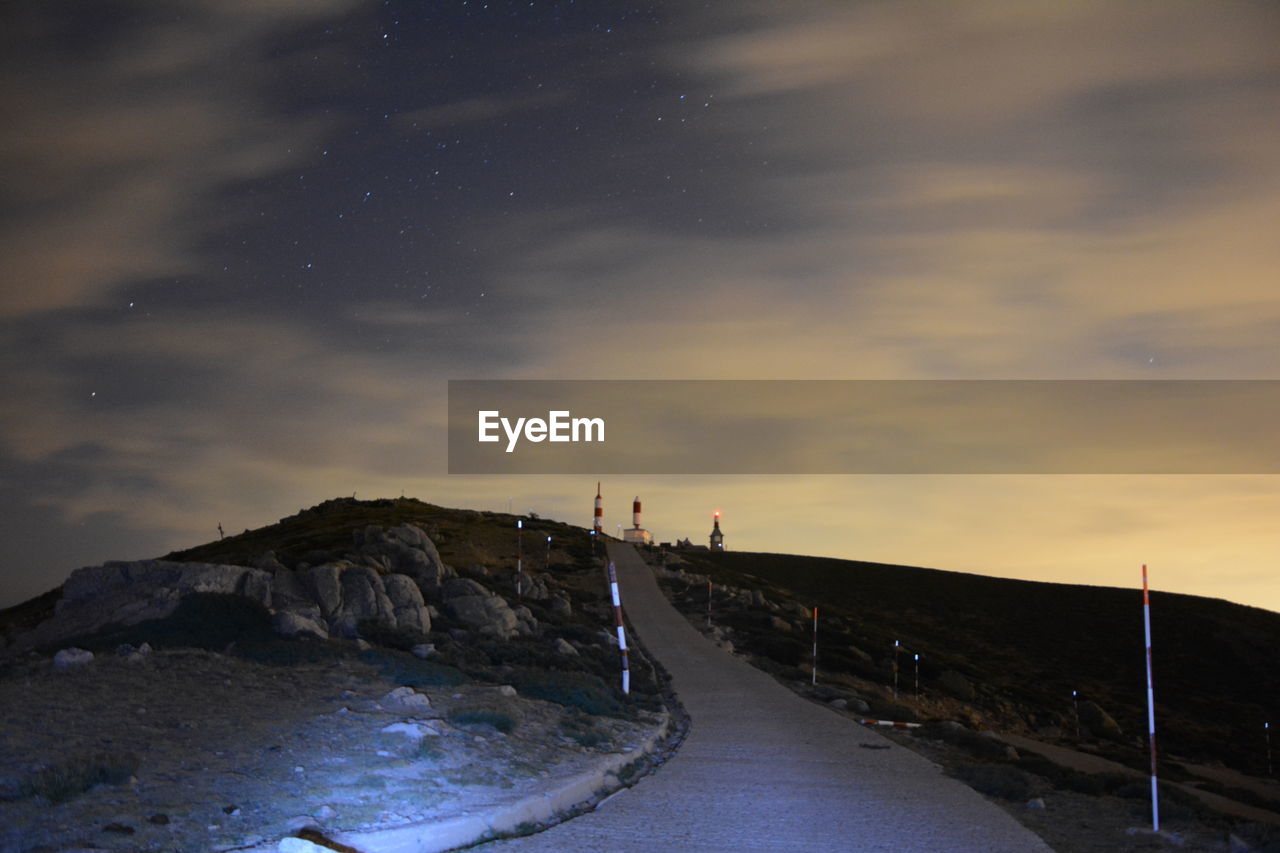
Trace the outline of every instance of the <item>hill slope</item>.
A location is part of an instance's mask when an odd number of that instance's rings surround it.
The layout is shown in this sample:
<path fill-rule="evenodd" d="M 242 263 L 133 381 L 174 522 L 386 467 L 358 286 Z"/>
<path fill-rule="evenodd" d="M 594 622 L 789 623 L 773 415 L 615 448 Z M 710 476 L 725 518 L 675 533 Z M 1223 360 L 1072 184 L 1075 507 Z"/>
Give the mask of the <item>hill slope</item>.
<path fill-rule="evenodd" d="M 1144 648 L 1140 590 L 1032 582 L 877 563 L 745 552 L 682 552 L 690 568 L 726 585 L 777 590 L 808 605 L 818 604 L 822 610 L 820 668 L 824 674 L 846 672 L 883 683 L 891 682 L 893 640 L 920 656 L 920 676 L 924 692 L 947 693 L 945 672 L 962 674 L 975 688 L 974 704 L 1005 725 L 1073 729 L 1072 690 L 1106 708 L 1124 730 L 1123 742 L 1139 748 L 1146 738 Z M 1159 734 L 1163 750 L 1188 758 L 1224 762 L 1250 773 L 1265 772 L 1264 725 L 1280 707 L 1280 667 L 1276 667 L 1276 649 L 1280 647 L 1280 614 L 1209 598 L 1153 591 L 1151 598 L 1154 672 Z M 779 663 L 808 663 L 807 637 L 782 644 Z M 910 653 L 902 656 L 904 694 L 913 679 Z M 849 646 L 870 656 L 869 663 L 856 654 L 845 653 Z M 1129 763 L 1141 763 L 1135 748 Z"/>

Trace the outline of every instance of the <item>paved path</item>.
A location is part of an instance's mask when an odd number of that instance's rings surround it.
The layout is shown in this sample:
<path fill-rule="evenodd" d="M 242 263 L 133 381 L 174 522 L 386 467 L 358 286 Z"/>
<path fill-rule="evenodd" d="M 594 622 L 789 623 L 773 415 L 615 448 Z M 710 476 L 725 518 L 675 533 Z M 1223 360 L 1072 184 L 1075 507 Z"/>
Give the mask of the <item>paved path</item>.
<path fill-rule="evenodd" d="M 612 797 L 595 810 L 535 836 L 490 844 L 479 849 L 492 852 L 563 851 L 806 851 L 1051 851 L 1039 838 L 963 784 L 943 776 L 935 765 L 866 728 L 805 700 L 705 639 L 664 599 L 651 573 L 630 545 L 610 543 L 610 554 L 617 566 L 623 604 L 632 625 L 648 649 L 671 671 L 674 689 L 693 720 L 687 738 L 674 757 L 641 783 Z"/>

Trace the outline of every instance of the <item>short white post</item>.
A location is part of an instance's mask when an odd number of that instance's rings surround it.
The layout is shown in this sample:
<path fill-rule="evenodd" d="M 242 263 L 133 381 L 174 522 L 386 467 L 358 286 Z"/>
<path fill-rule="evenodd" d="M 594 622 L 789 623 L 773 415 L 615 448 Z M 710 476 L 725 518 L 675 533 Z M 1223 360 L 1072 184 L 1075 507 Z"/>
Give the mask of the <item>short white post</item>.
<path fill-rule="evenodd" d="M 818 667 L 818 608 L 815 604 L 813 611 L 812 664 L 811 684 L 816 686 L 816 682 Z"/>

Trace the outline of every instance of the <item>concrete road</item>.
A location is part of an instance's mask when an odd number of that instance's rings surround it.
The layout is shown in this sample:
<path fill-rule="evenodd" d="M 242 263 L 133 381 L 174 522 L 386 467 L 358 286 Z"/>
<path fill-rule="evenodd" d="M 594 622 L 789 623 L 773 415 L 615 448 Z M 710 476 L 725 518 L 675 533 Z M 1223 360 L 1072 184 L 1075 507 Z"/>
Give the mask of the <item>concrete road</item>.
<path fill-rule="evenodd" d="M 675 756 L 653 774 L 602 803 L 598 809 L 531 837 L 487 844 L 478 849 L 499 853 L 534 851 L 806 851 L 1051 851 L 1043 841 L 966 786 L 943 775 L 935 765 L 870 730 L 803 699 L 702 637 L 663 597 L 652 574 L 630 545 L 610 544 L 610 555 L 617 567 L 624 610 L 645 645 L 670 671 L 675 691 L 692 719 L 689 735 Z"/>

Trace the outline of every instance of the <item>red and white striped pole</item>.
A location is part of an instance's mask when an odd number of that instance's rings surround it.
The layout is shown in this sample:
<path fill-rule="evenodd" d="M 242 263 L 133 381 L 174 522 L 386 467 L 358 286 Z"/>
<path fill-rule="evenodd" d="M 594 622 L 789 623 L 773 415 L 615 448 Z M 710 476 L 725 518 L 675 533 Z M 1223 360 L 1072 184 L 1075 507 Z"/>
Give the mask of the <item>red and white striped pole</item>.
<path fill-rule="evenodd" d="M 1147 566 L 1143 563 L 1143 605 L 1146 648 L 1146 688 L 1147 694 L 1151 781 L 1151 794 L 1153 831 L 1159 832 L 1159 825 L 1157 766 L 1157 753 L 1155 728 L 1153 682 L 1152 675 L 1152 662 L 1150 612 L 1148 585 Z"/>
<path fill-rule="evenodd" d="M 620 651 L 622 672 L 622 690 L 623 694 L 629 694 L 629 663 L 622 609 L 614 562 L 610 561 L 608 565 L 608 575 L 615 615 L 616 628 Z"/>
<path fill-rule="evenodd" d="M 598 480 L 597 489 L 597 495 L 595 495 L 593 525 L 593 533 L 597 535 L 602 534 L 603 528 L 603 506 L 600 482 Z"/>
<path fill-rule="evenodd" d="M 818 607 L 815 605 L 813 609 L 813 638 L 812 649 L 813 663 L 811 684 L 816 685 L 816 681 L 818 666 L 818 641 L 817 637 L 818 627 Z"/>

